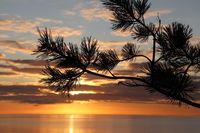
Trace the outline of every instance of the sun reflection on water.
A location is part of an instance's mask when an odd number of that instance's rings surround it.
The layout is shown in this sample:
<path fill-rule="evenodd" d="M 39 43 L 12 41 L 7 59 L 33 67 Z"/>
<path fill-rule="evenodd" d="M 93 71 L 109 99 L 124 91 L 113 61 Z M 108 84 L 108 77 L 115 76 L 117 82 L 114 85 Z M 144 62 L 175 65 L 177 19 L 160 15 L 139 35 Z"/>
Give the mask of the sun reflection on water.
<path fill-rule="evenodd" d="M 69 129 L 69 133 L 73 133 L 73 128 L 70 127 Z"/>
<path fill-rule="evenodd" d="M 75 133 L 73 132 L 74 130 L 74 115 L 70 115 L 69 118 L 69 133 Z"/>

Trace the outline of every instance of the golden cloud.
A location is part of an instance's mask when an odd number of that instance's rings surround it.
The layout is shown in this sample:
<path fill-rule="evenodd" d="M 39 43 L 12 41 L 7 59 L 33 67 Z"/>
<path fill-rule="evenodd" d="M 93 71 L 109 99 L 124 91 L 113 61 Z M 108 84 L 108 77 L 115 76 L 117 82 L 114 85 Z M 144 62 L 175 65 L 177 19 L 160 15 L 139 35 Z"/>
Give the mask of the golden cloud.
<path fill-rule="evenodd" d="M 106 9 L 102 10 L 102 8 L 100 7 L 92 7 L 90 8 L 82 9 L 80 13 L 82 17 L 89 21 L 91 21 L 97 19 L 109 20 L 113 18 L 112 12 L 110 12 L 110 11 Z M 158 10 L 150 11 L 145 14 L 145 18 L 148 18 L 158 16 L 158 14 L 161 15 L 168 14 L 172 12 L 172 10 L 168 9 L 162 9 Z"/>
<path fill-rule="evenodd" d="M 2 20 L 0 20 L 0 30 L 7 31 L 11 31 L 21 33 L 29 33 L 27 32 L 38 35 L 38 33 L 36 29 L 42 25 L 42 24 L 47 23 L 62 24 L 63 22 L 59 20 L 56 20 L 44 18 L 36 18 L 35 20 L 31 20 L 20 18 L 22 17 L 19 17 L 15 18 L 8 19 Z M 74 36 L 78 36 L 82 34 L 81 30 L 80 29 L 76 29 L 68 27 L 54 27 L 52 28 L 53 34 L 57 35 L 57 34 L 61 35 L 65 37 Z"/>
<path fill-rule="evenodd" d="M 49 23 L 62 24 L 64 22 L 60 20 L 51 19 L 43 18 L 37 18 L 35 19 L 42 23 Z"/>
<path fill-rule="evenodd" d="M 26 54 L 31 54 L 33 50 L 34 49 L 33 44 L 37 43 L 36 42 L 29 40 L 20 40 L 22 41 L 18 40 L 20 41 L 8 40 L 0 40 L 0 49 L 1 49 L 5 50 L 3 51 L 8 53 L 15 54 L 17 52 L 28 53 Z"/>
<path fill-rule="evenodd" d="M 0 53 L 0 59 L 5 58 L 5 55 Z"/>
<path fill-rule="evenodd" d="M 95 19 L 102 19 L 107 20 L 112 18 L 112 15 L 110 11 L 109 13 L 109 11 L 105 9 L 106 10 L 103 10 L 99 8 L 90 8 L 88 9 L 82 9 L 81 12 L 80 11 L 82 17 L 89 21 L 91 21 Z"/>
<path fill-rule="evenodd" d="M 200 36 L 196 35 L 197 36 L 193 36 L 190 40 L 192 43 L 193 44 L 199 44 L 200 42 Z"/>
<path fill-rule="evenodd" d="M 52 34 L 54 37 L 59 36 L 67 37 L 74 36 L 78 36 L 82 35 L 82 33 L 80 29 L 75 29 L 67 27 L 53 27 L 51 28 Z"/>
<path fill-rule="evenodd" d="M 1 23 L 0 28 L 0 30 L 8 31 L 19 32 L 25 33 L 28 32 L 33 32 L 33 28 L 34 29 L 40 25 L 41 25 L 42 22 L 40 21 L 27 20 L 20 18 L 10 18 L 12 19 L 2 20 L 0 23 Z"/>

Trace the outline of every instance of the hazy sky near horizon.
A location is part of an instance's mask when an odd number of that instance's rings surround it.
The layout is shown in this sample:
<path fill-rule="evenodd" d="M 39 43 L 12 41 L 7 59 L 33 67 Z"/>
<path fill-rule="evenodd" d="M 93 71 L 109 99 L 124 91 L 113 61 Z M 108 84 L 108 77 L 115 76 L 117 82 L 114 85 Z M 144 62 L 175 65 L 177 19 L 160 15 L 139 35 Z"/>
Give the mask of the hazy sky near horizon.
<path fill-rule="evenodd" d="M 37 28 L 41 28 L 47 27 L 51 29 L 54 37 L 60 35 L 64 37 L 66 42 L 80 43 L 81 39 L 86 36 L 91 36 L 97 39 L 102 50 L 113 48 L 118 50 L 127 42 L 134 42 L 129 33 L 124 33 L 112 30 L 110 21 L 111 15 L 106 9 L 102 7 L 100 0 L 1 0 L 0 3 L 0 106 L 1 108 L 0 113 L 42 113 L 74 113 L 95 114 L 152 114 L 185 114 L 191 115 L 193 114 L 200 115 L 200 111 L 198 109 L 183 107 L 179 108 L 178 106 L 166 104 L 162 95 L 156 94 L 150 94 L 141 88 L 134 89 L 116 85 L 117 81 L 106 80 L 91 76 L 83 77 L 80 82 L 81 86 L 76 89 L 72 97 L 68 98 L 58 95 L 53 91 L 47 88 L 42 84 L 38 82 L 42 76 L 41 74 L 45 63 L 40 60 L 36 60 L 36 56 L 31 54 L 37 45 L 37 41 L 38 37 Z M 200 38 L 200 18 L 199 9 L 200 0 L 150 0 L 152 6 L 146 17 L 148 21 L 156 22 L 156 18 L 158 11 L 163 24 L 169 24 L 175 21 L 190 25 L 193 29 L 194 35 L 192 39 L 193 43 L 199 42 Z M 121 64 L 120 67 L 122 70 L 117 69 L 115 72 L 119 74 L 132 74 L 131 68 L 137 73 L 141 72 L 137 69 L 143 64 L 140 60 L 134 64 Z M 148 54 L 147 48 L 151 48 L 151 44 L 147 43 L 142 44 L 135 42 Z"/>

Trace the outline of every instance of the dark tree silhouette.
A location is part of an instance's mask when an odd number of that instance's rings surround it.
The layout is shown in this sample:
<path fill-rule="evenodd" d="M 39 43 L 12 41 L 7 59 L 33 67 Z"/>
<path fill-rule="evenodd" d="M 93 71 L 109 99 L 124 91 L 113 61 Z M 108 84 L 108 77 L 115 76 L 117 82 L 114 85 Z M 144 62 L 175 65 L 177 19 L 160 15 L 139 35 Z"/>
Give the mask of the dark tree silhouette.
<path fill-rule="evenodd" d="M 48 77 L 41 80 L 41 81 L 56 89 L 61 92 L 67 93 L 78 84 L 77 82 L 81 76 L 87 73 L 101 77 L 115 80 L 120 79 L 119 83 L 131 87 L 136 87 L 141 86 L 147 88 L 147 91 L 154 92 L 158 92 L 166 96 L 169 100 L 180 104 L 184 103 L 195 107 L 200 108 L 200 104 L 195 102 L 193 98 L 193 94 L 196 94 L 198 89 L 193 82 L 189 70 L 200 70 L 200 46 L 197 44 L 191 44 L 190 40 L 192 37 L 192 30 L 189 26 L 177 22 L 167 25 L 162 25 L 159 15 L 157 18 L 158 22 L 156 24 L 152 23 L 147 23 L 145 20 L 145 15 L 152 4 L 146 0 L 101 0 L 104 6 L 112 12 L 113 18 L 111 21 L 113 30 L 130 31 L 133 38 L 140 42 L 150 41 L 152 37 L 152 58 L 142 54 L 138 49 L 135 44 L 131 43 L 124 45 L 121 52 L 121 56 L 119 56 L 115 50 L 100 51 L 97 40 L 87 37 L 82 39 L 80 46 L 72 43 L 65 44 L 63 37 L 52 38 L 50 30 L 38 30 L 40 35 L 38 48 L 34 51 L 40 59 L 41 57 L 49 62 L 53 62 L 54 66 L 48 65 L 44 71 L 47 76 Z M 131 62 L 138 57 L 143 58 L 147 61 L 143 68 L 144 76 L 122 76 L 113 74 L 112 71 L 119 63 L 127 61 Z"/>

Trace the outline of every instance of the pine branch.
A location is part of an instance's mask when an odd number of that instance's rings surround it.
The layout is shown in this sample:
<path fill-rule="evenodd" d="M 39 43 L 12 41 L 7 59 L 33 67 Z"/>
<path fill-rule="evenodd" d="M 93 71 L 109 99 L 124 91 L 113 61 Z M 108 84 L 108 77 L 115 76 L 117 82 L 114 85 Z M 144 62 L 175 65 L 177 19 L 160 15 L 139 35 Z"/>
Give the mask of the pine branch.
<path fill-rule="evenodd" d="M 158 26 L 152 23 L 146 24 L 145 22 L 144 15 L 149 9 L 151 5 L 147 0 L 101 0 L 104 6 L 111 11 L 114 17 L 111 21 L 113 25 L 113 30 L 130 31 L 132 32 L 133 39 L 143 42 L 146 42 L 151 35 L 153 37 L 152 48 L 152 59 L 145 55 L 141 54 L 136 45 L 132 43 L 128 43 L 122 48 L 121 53 L 122 57 L 121 60 L 115 50 L 99 51 L 98 42 L 90 37 L 83 38 L 79 46 L 73 43 L 65 44 L 63 37 L 52 38 L 51 31 L 46 29 L 42 31 L 38 29 L 40 37 L 38 40 L 39 44 L 37 48 L 34 52 L 38 54 L 38 58 L 41 58 L 49 62 L 54 62 L 55 67 L 48 66 L 44 71 L 46 78 L 41 80 L 43 82 L 47 84 L 51 87 L 53 87 L 62 92 L 69 91 L 75 87 L 76 87 L 78 81 L 82 75 L 86 73 L 107 79 L 118 80 L 123 80 L 118 83 L 131 87 L 146 87 L 151 93 L 158 92 L 164 95 L 170 100 L 174 102 L 183 103 L 199 108 L 200 108 L 200 104 L 193 102 L 192 94 L 197 93 L 192 83 L 191 77 L 188 70 L 193 67 L 200 71 L 200 46 L 196 45 L 196 46 L 191 45 L 190 39 L 192 38 L 192 29 L 187 25 L 176 22 L 163 27 L 160 19 L 158 15 Z M 147 64 L 144 70 L 144 76 L 139 77 L 129 76 L 120 76 L 112 74 L 112 70 L 117 67 L 120 62 L 127 61 L 133 61 L 134 59 L 140 57 L 146 59 L 145 63 Z M 159 59 L 156 59 L 157 55 Z M 108 72 L 111 75 L 107 75 Z"/>

